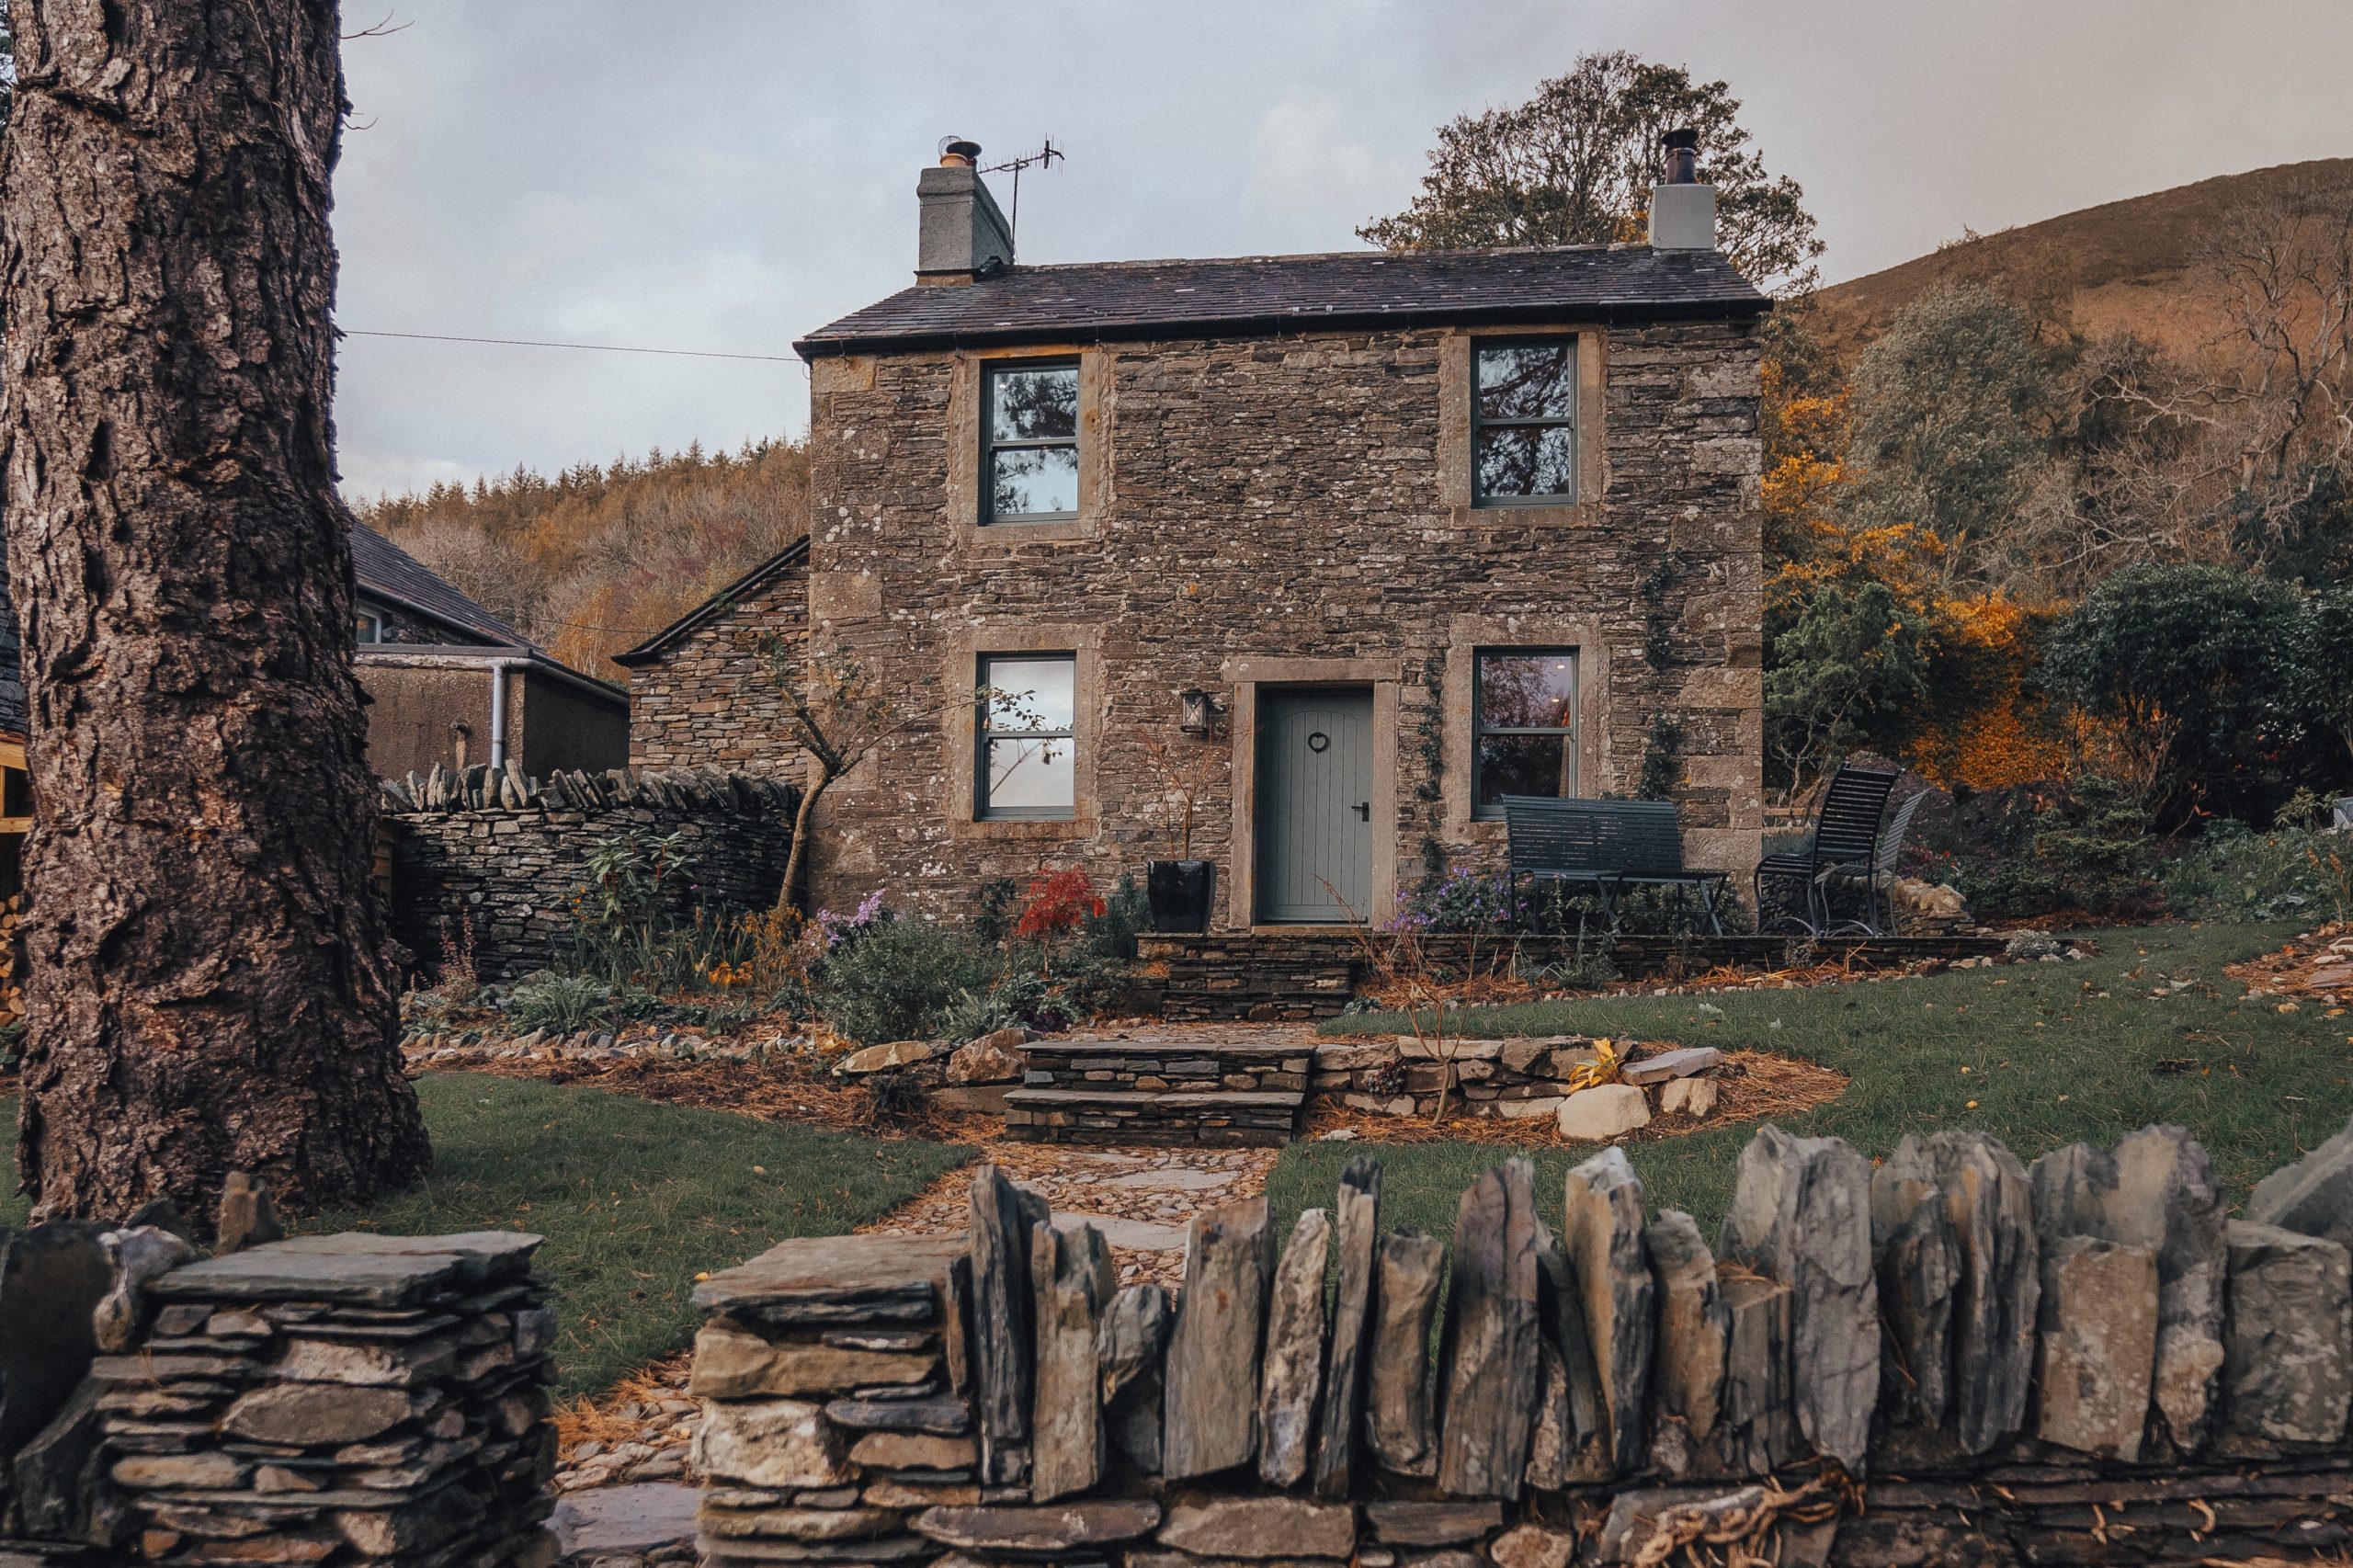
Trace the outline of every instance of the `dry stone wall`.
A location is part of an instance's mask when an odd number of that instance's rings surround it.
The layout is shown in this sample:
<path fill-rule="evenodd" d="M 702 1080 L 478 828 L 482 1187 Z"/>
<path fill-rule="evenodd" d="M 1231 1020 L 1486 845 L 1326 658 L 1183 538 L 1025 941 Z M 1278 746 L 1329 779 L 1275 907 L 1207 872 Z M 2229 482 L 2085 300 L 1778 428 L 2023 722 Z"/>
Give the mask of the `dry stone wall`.
<path fill-rule="evenodd" d="M 170 1230 L 55 1223 L 0 1236 L 0 1565 L 283 1563 L 329 1568 L 545 1568 L 556 1559 L 556 1539 L 543 1528 L 556 1448 L 546 1393 L 555 1323 L 545 1279 L 529 1267 L 540 1237 L 507 1231 L 423 1238 L 350 1233 L 267 1243 L 201 1260 Z"/>
<path fill-rule="evenodd" d="M 2306 1561 L 2352 1546 L 2353 1129 L 2261 1187 L 2243 1221 L 2229 1221 L 2203 1150 L 2178 1128 L 2146 1128 L 2109 1149 L 2071 1146 L 2026 1166 L 1995 1141 L 1958 1131 L 1910 1138 L 1876 1168 L 1845 1142 L 1764 1129 L 1741 1154 L 1735 1198 L 1713 1251 L 1688 1214 L 1651 1211 L 1625 1153 L 1613 1147 L 1572 1170 L 1557 1197 L 1518 1159 L 1488 1170 L 1461 1199 L 1450 1243 L 1381 1221 L 1380 1165 L 1352 1162 L 1334 1199 L 1279 1232 L 1263 1199 L 1196 1217 L 1181 1290 L 1116 1286 L 1102 1238 L 986 1166 L 974 1177 L 967 1235 L 794 1241 L 704 1282 L 692 1388 L 705 1401 L 699 1534 L 706 1564 L 1086 1562 L 1169 1568 L 1239 1563 L 1534 1568 L 1694 1561 L 1866 1565 Z"/>
<path fill-rule="evenodd" d="M 691 889 L 670 890 L 680 916 L 694 903 L 722 910 L 760 909 L 775 903 L 790 852 L 799 790 L 775 778 L 712 769 L 614 769 L 602 773 L 562 772 L 536 780 L 511 766 L 498 774 L 483 767 L 383 782 L 383 811 L 394 829 L 391 887 L 394 936 L 429 964 L 464 932 L 484 980 L 509 980 L 547 966 L 555 947 L 574 926 L 572 900 L 584 882 L 585 858 L 598 843 L 620 833 L 683 834 L 694 860 Z"/>

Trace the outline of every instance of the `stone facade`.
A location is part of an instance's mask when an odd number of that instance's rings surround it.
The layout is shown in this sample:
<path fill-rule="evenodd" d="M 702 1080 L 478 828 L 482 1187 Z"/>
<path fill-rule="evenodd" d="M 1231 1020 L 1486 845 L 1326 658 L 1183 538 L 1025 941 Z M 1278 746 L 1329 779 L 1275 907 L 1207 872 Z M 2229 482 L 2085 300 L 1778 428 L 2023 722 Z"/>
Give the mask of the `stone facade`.
<path fill-rule="evenodd" d="M 806 647 L 809 608 L 806 540 L 798 543 L 622 662 L 631 666 L 631 761 L 638 767 L 716 767 L 798 779 L 802 762 L 786 718 L 783 696 L 769 674 L 763 642 L 775 640 L 793 657 Z"/>
<path fill-rule="evenodd" d="M 1253 924 L 1254 729 L 1260 693 L 1284 685 L 1357 685 L 1375 699 L 1373 917 L 1433 865 L 1501 862 L 1504 825 L 1471 812 L 1472 682 L 1476 650 L 1577 650 L 1582 793 L 1633 792 L 1652 745 L 1671 730 L 1689 863 L 1746 872 L 1760 846 L 1762 754 L 1758 348 L 1753 318 L 1513 329 L 1575 334 L 1589 383 L 1576 506 L 1486 508 L 1468 506 L 1469 349 L 1481 334 L 1444 327 L 1039 346 L 983 355 L 930 351 L 821 356 L 812 362 L 813 528 L 805 600 L 793 601 L 789 575 L 723 608 L 637 665 L 632 741 L 638 759 L 787 770 L 798 765 L 743 646 L 762 630 L 806 637 L 930 690 L 971 689 L 981 654 L 1053 651 L 1077 656 L 1076 805 L 1069 820 L 975 820 L 971 711 L 911 725 L 824 798 L 812 852 L 817 901 L 841 905 L 881 885 L 894 903 L 944 915 L 969 914 L 987 882 L 1074 866 L 1104 881 L 1171 851 L 1143 737 L 1214 749 L 1191 849 L 1219 865 L 1218 927 Z M 975 526 L 980 367 L 1031 356 L 1080 360 L 1080 517 L 1065 523 Z M 1179 692 L 1209 690 L 1224 716 L 1212 741 L 1177 739 Z"/>
<path fill-rule="evenodd" d="M 391 890 L 394 935 L 429 966 L 462 928 L 471 936 L 477 971 L 484 980 L 509 980 L 547 966 L 554 949 L 574 927 L 573 897 L 585 881 L 585 858 L 599 842 L 623 832 L 685 835 L 696 858 L 692 900 L 705 908 L 739 911 L 773 904 L 790 852 L 798 792 L 771 779 L 710 772 L 567 774 L 485 791 L 479 767 L 438 790 L 415 778 L 385 785 L 385 820 L 394 825 Z"/>

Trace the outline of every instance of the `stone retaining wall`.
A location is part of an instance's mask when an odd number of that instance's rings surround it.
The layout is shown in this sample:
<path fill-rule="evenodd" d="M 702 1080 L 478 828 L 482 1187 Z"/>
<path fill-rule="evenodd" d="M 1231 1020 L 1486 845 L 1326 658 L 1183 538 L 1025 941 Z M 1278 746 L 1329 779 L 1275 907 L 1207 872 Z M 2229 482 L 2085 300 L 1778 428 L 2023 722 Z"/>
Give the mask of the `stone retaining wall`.
<path fill-rule="evenodd" d="M 1194 936 L 1147 934 L 1138 939 L 1153 1006 L 1170 1021 L 1313 1021 L 1337 1016 L 1373 973 L 1363 938 L 1346 931 L 1295 932 Z M 1432 936 L 1420 939 L 1429 962 L 1449 971 L 1531 976 L 1604 954 L 1620 978 L 1687 977 L 1718 966 L 1758 970 L 1838 962 L 1858 970 L 1893 969 L 1924 960 L 1952 962 L 1999 955 L 2006 942 L 2000 935 L 1960 934 L 1807 939 L 1785 935 L 1692 937 L 1623 933 L 1613 937 Z"/>
<path fill-rule="evenodd" d="M 1688 1215 L 1647 1212 L 1642 1182 L 1614 1147 L 1574 1168 L 1553 1201 L 1520 1159 L 1490 1169 L 1461 1200 L 1452 1243 L 1382 1223 L 1381 1165 L 1352 1162 L 1329 1209 L 1310 1210 L 1281 1237 L 1262 1199 L 1194 1219 L 1182 1292 L 1117 1284 L 1103 1238 L 985 1166 L 973 1180 L 968 1235 L 794 1241 L 702 1283 L 693 1391 L 703 1399 L 701 1543 L 710 1568 L 790 1562 L 900 1563 L 1040 1561 L 1198 1568 L 1241 1560 L 1367 1568 L 1664 1562 L 1685 1541 L 1786 1564 L 2255 1562 L 2353 1544 L 2347 1422 L 2353 1393 L 2353 1132 L 2260 1186 L 2243 1221 L 2229 1221 L 2203 1151 L 2177 1128 L 2148 1128 L 2106 1151 L 2077 1144 L 2025 1166 L 1998 1143 L 1964 1131 L 1910 1138 L 1877 1168 L 1844 1142 L 1765 1129 L 1741 1155 L 1735 1198 L 1713 1254 Z"/>
<path fill-rule="evenodd" d="M 300 1563 L 322 1568 L 548 1568 L 556 1540 L 544 1528 L 556 1446 L 546 1392 L 555 1324 L 545 1280 L 529 1267 L 540 1237 L 507 1231 L 419 1238 L 348 1233 L 272 1243 L 196 1262 L 187 1243 L 162 1228 L 55 1223 L 0 1234 L 0 1565 Z"/>
<path fill-rule="evenodd" d="M 393 932 L 421 961 L 433 966 L 461 928 L 470 935 L 477 970 L 484 980 L 509 980 L 548 965 L 554 947 L 574 927 L 573 899 L 585 881 L 585 858 L 597 844 L 623 832 L 685 835 L 693 862 L 689 887 L 673 888 L 669 900 L 681 918 L 695 905 L 728 913 L 772 905 L 789 858 L 799 791 L 790 784 L 737 772 L 613 769 L 602 774 L 558 773 L 541 782 L 511 768 L 496 775 L 478 766 L 465 773 L 384 781 L 383 810 L 397 830 L 392 853 L 392 896 Z"/>

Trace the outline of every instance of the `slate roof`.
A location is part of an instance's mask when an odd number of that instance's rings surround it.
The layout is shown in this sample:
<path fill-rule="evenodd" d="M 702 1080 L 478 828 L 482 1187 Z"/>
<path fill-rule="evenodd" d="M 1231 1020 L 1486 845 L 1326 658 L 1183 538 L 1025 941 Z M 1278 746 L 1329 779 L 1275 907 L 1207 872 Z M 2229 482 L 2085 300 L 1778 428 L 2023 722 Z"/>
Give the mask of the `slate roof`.
<path fill-rule="evenodd" d="M 1654 251 L 1646 244 L 1415 253 L 1358 252 L 1305 256 L 1009 267 L 968 285 L 912 287 L 816 330 L 793 346 L 805 358 L 879 347 L 918 349 L 1051 340 L 1218 335 L 1297 330 L 1306 326 L 1513 322 L 1574 317 L 1605 320 L 1751 315 L 1769 308 L 1769 301 L 1716 251 Z"/>
<path fill-rule="evenodd" d="M 636 646 L 610 656 L 613 663 L 631 668 L 653 663 L 691 631 L 715 619 L 734 603 L 790 568 L 808 561 L 810 539 L 805 534 Z"/>
<path fill-rule="evenodd" d="M 360 590 L 385 597 L 442 623 L 454 631 L 498 644 L 522 648 L 532 646 L 527 639 L 377 531 L 354 518 L 349 530 L 357 584 Z"/>

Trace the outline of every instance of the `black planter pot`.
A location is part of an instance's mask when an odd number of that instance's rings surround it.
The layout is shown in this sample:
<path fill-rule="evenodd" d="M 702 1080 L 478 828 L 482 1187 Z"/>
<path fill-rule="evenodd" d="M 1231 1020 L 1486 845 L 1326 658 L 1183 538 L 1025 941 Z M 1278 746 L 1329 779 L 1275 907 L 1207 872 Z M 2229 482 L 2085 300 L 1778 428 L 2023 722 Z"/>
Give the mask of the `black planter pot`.
<path fill-rule="evenodd" d="M 1153 928 L 1159 933 L 1199 934 L 1207 930 L 1214 884 L 1214 863 L 1204 860 L 1152 860 L 1147 864 L 1147 896 Z"/>

